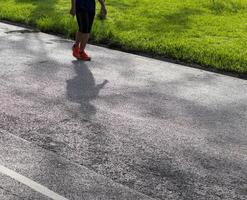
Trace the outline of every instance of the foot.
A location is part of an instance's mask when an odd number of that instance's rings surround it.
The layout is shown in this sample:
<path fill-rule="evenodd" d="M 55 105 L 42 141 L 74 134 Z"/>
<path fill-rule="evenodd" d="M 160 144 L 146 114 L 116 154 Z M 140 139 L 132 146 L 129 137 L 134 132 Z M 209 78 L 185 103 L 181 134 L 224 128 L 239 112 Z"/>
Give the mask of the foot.
<path fill-rule="evenodd" d="M 85 61 L 91 61 L 91 57 L 84 51 L 83 51 L 79 52 L 79 54 L 81 56 L 77 57 L 77 59 Z"/>
<path fill-rule="evenodd" d="M 74 58 L 75 57 L 76 58 L 80 57 L 80 52 L 79 45 L 78 47 L 75 43 L 72 48 Z"/>

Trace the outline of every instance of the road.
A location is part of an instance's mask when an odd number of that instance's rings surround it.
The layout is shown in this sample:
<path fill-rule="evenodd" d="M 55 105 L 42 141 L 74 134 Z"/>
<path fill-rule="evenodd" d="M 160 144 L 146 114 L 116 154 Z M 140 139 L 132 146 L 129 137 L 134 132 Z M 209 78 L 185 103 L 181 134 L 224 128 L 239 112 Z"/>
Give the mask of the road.
<path fill-rule="evenodd" d="M 93 57 L 92 62 L 75 61 L 71 55 L 72 41 L 55 36 L 11 25 L 0 23 L 0 165 L 0 199 L 54 199 L 58 198 L 73 199 L 131 199 L 198 200 L 243 200 L 247 198 L 247 81 L 197 69 L 90 45 L 87 50 Z M 31 185 L 25 184 L 25 179 L 30 180 Z M 51 196 L 45 195 L 50 192 Z"/>

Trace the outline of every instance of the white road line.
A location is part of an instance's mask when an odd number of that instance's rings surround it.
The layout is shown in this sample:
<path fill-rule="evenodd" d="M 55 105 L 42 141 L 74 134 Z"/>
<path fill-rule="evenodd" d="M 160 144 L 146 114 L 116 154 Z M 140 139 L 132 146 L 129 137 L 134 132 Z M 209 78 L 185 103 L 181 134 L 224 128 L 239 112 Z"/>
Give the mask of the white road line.
<path fill-rule="evenodd" d="M 40 193 L 54 200 L 68 200 L 68 199 L 52 191 L 38 183 L 26 177 L 19 174 L 14 171 L 7 168 L 1 165 L 0 166 L 0 173 L 4 174 L 27 186 Z"/>

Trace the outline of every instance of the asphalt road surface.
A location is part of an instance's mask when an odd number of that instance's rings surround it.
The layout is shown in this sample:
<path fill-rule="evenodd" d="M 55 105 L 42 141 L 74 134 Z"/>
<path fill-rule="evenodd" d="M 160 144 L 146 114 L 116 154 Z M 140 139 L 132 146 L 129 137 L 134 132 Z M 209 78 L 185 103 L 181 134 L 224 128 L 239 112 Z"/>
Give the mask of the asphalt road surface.
<path fill-rule="evenodd" d="M 0 200 L 21 199 L 76 199 L 103 200 L 112 199 L 116 200 L 127 199 L 133 200 L 144 199 L 181 200 L 247 200 L 247 81 L 183 66 L 90 45 L 87 50 L 93 57 L 92 62 L 76 61 L 71 55 L 72 41 L 55 36 L 37 32 L 24 28 L 0 23 Z"/>

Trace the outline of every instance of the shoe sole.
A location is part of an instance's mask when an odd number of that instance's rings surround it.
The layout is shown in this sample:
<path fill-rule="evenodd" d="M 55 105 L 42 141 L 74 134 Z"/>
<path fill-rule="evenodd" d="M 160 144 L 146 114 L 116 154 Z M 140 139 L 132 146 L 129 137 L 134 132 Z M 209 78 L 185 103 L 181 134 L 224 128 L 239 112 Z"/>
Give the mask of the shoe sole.
<path fill-rule="evenodd" d="M 78 60 L 85 61 L 91 61 L 91 58 L 88 59 L 84 59 L 76 56 L 76 55 L 72 55 Z"/>
<path fill-rule="evenodd" d="M 76 57 L 78 59 L 76 60 L 87 61 L 91 61 L 91 57 L 90 59 L 84 59 Z"/>

